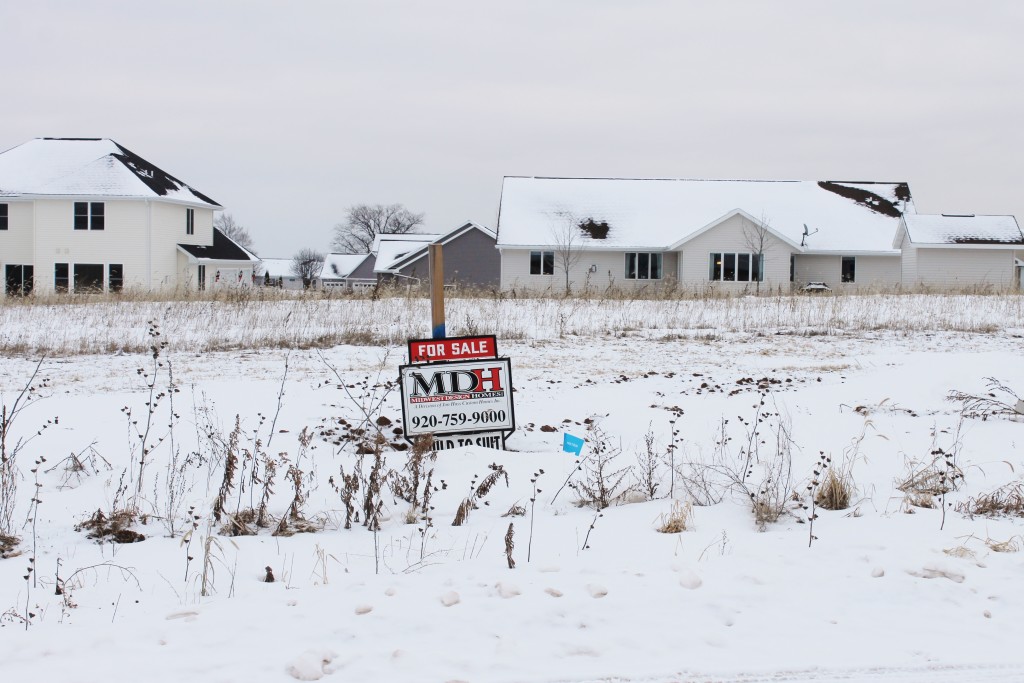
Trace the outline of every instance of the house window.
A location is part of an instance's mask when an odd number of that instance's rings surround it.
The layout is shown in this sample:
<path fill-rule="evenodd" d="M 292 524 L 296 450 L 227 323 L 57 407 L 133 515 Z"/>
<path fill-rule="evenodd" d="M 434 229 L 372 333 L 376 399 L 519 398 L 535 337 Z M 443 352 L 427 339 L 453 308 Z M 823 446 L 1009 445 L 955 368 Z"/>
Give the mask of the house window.
<path fill-rule="evenodd" d="M 198 291 L 204 291 L 206 288 L 206 266 L 203 264 L 199 264 L 197 267 L 197 287 Z"/>
<path fill-rule="evenodd" d="M 758 282 L 763 281 L 763 254 L 737 253 L 717 253 L 710 253 L 709 266 L 709 280 L 714 281 L 745 282 Z"/>
<path fill-rule="evenodd" d="M 105 224 L 105 208 L 103 202 L 74 202 L 74 230 L 104 230 Z"/>
<path fill-rule="evenodd" d="M 554 272 L 554 251 L 531 251 L 530 256 L 530 275 L 552 275 Z"/>
<path fill-rule="evenodd" d="M 123 290 L 123 264 L 108 264 L 108 277 L 107 281 L 108 291 L 113 292 L 119 292 Z"/>
<path fill-rule="evenodd" d="M 662 279 L 662 253 L 648 253 L 644 252 L 634 253 L 630 252 L 625 254 L 625 279 Z"/>
<path fill-rule="evenodd" d="M 0 230 L 8 230 L 8 204 L 4 203 L 0 203 Z"/>
<path fill-rule="evenodd" d="M 103 281 L 104 269 L 102 264 L 74 264 L 74 290 L 76 293 L 83 292 L 99 292 L 103 291 Z"/>
<path fill-rule="evenodd" d="M 186 235 L 194 235 L 194 209 L 188 208 L 186 211 Z"/>
<path fill-rule="evenodd" d="M 841 283 L 855 283 L 856 258 L 855 257 L 842 257 L 841 270 Z"/>
<path fill-rule="evenodd" d="M 56 263 L 54 266 L 54 284 L 55 292 L 60 293 L 67 293 L 69 290 L 69 265 L 66 263 Z"/>
<path fill-rule="evenodd" d="M 34 266 L 30 265 L 7 264 L 5 271 L 5 291 L 8 296 L 24 296 L 30 294 L 33 288 L 33 276 Z"/>

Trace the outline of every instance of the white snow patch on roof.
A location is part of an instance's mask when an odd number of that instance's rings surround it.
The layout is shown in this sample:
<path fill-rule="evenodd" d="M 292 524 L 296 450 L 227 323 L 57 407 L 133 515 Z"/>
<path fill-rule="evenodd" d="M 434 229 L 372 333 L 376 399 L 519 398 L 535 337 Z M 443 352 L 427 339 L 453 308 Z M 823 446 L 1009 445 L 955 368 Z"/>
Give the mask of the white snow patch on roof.
<path fill-rule="evenodd" d="M 345 254 L 331 253 L 326 256 L 321 273 L 321 278 L 344 278 L 349 276 L 370 254 Z"/>
<path fill-rule="evenodd" d="M 375 272 L 379 273 L 391 271 L 395 263 L 403 258 L 411 252 L 423 246 L 424 243 L 429 243 L 441 237 L 441 235 L 413 234 L 407 234 L 400 236 L 393 236 L 399 239 L 381 239 L 377 245 Z M 408 237 L 413 239 L 400 239 L 403 237 Z"/>
<path fill-rule="evenodd" d="M 67 139 L 37 138 L 0 154 L 0 196 L 38 195 L 103 197 L 152 198 L 172 200 L 219 208 L 218 204 L 109 139 Z M 153 179 L 163 192 L 158 191 L 142 180 L 142 176 Z"/>
<path fill-rule="evenodd" d="M 1013 215 L 989 215 L 915 214 L 903 216 L 911 242 L 919 244 L 998 244 L 1019 245 L 1024 244 L 1024 236 Z"/>
<path fill-rule="evenodd" d="M 795 244 L 800 244 L 806 224 L 812 235 L 805 240 L 807 251 L 891 251 L 893 237 L 898 226 L 898 216 L 887 215 L 822 187 L 815 181 L 769 181 L 505 177 L 499 216 L 498 247 L 524 247 L 554 245 L 554 235 L 568 220 L 607 222 L 610 228 L 605 240 L 582 235 L 581 246 L 586 249 L 665 249 L 739 209 L 763 222 Z M 871 192 L 878 200 L 875 205 L 895 204 L 898 210 L 914 212 L 912 200 L 904 204 L 896 198 L 902 183 L 835 183 L 833 187 Z"/>
<path fill-rule="evenodd" d="M 293 259 L 277 259 L 268 258 L 260 260 L 265 271 L 271 278 L 284 277 L 297 277 L 292 270 Z"/>

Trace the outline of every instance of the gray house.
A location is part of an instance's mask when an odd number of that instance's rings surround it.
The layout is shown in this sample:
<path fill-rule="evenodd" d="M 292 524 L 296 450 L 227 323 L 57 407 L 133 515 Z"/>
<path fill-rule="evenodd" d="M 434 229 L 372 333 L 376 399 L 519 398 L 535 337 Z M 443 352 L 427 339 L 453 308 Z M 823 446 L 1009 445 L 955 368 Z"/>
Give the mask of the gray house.
<path fill-rule="evenodd" d="M 490 230 L 473 222 L 468 222 L 446 234 L 428 234 L 414 233 L 377 235 L 371 252 L 347 277 L 354 281 L 366 281 L 373 277 L 379 285 L 386 283 L 425 286 L 430 283 L 428 254 L 430 244 L 442 245 L 445 286 L 496 288 L 500 281 L 500 257 L 496 249 L 496 234 Z"/>

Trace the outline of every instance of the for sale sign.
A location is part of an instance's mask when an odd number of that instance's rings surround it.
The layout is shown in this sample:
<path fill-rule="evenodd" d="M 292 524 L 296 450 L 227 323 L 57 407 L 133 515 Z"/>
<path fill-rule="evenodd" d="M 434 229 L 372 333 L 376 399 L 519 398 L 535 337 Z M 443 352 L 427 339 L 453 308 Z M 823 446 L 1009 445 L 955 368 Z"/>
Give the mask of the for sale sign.
<path fill-rule="evenodd" d="M 410 363 L 417 363 L 451 361 L 460 361 L 481 358 L 497 358 L 496 337 L 492 335 L 484 335 L 437 339 L 409 340 L 409 355 Z"/>
<path fill-rule="evenodd" d="M 413 364 L 400 367 L 400 376 L 405 436 L 411 438 L 426 434 L 468 434 L 480 432 L 504 432 L 515 430 L 512 395 L 510 359 L 491 358 L 465 361 Z"/>

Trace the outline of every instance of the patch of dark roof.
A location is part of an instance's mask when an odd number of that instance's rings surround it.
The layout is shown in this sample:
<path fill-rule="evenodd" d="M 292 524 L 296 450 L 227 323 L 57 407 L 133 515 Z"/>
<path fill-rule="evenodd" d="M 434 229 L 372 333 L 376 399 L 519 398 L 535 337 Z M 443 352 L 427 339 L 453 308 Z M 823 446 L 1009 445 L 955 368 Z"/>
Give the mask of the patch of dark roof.
<path fill-rule="evenodd" d="M 195 258 L 238 261 L 248 261 L 252 260 L 249 254 L 226 236 L 219 230 L 214 227 L 213 232 L 213 246 L 182 244 L 177 245 Z"/>
<path fill-rule="evenodd" d="M 165 196 L 171 191 L 175 191 L 186 188 L 201 200 L 216 206 L 221 206 L 217 202 L 197 191 L 114 141 L 121 154 L 115 153 L 111 155 L 117 159 L 131 171 L 145 184 L 158 195 Z"/>
<path fill-rule="evenodd" d="M 603 240 L 607 238 L 610 227 L 606 221 L 597 222 L 591 217 L 579 223 L 579 228 L 592 239 Z"/>
<path fill-rule="evenodd" d="M 99 141 L 103 138 L 73 137 L 43 137 L 42 140 L 57 141 Z"/>
<path fill-rule="evenodd" d="M 1018 245 L 1024 244 L 1024 240 L 998 239 L 962 236 L 949 239 L 951 243 L 960 244 L 995 244 Z"/>
<path fill-rule="evenodd" d="M 902 211 L 889 200 L 867 190 L 842 183 L 831 181 L 819 181 L 818 186 L 826 190 L 853 201 L 877 213 L 895 218 L 901 217 Z M 909 186 L 905 182 L 896 185 L 896 196 L 902 201 L 909 201 L 910 197 Z M 858 185 L 871 183 L 857 183 Z"/>

